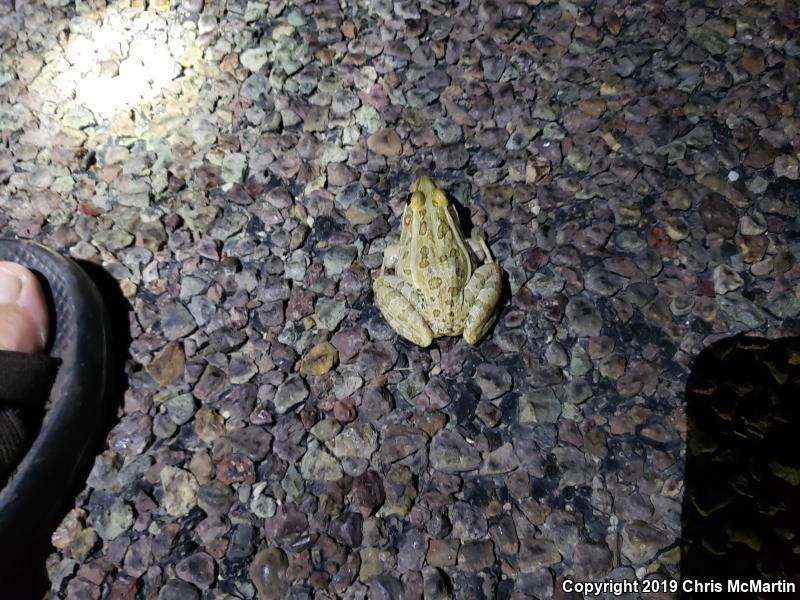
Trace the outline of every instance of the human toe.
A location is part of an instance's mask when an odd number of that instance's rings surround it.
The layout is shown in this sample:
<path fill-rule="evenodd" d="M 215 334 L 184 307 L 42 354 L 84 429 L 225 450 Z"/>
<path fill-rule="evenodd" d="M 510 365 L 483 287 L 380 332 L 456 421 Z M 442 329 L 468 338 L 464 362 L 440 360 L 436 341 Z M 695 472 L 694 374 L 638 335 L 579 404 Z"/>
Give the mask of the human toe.
<path fill-rule="evenodd" d="M 4 261 L 0 263 L 0 349 L 24 352 L 37 352 L 43 350 L 47 340 L 49 323 L 46 303 L 42 289 L 37 278 L 30 270 L 16 263 Z"/>

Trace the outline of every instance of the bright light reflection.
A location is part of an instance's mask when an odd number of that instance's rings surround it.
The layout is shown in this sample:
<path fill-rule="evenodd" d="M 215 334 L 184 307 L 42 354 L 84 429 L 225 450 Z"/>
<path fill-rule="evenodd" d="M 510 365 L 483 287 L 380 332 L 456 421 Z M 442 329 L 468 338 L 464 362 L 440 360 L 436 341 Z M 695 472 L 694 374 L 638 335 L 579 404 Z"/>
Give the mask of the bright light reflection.
<path fill-rule="evenodd" d="M 138 27 L 124 27 L 117 17 L 113 26 L 107 17 L 97 29 L 86 35 L 74 35 L 68 44 L 65 55 L 68 66 L 57 78 L 58 85 L 68 96 L 74 94 L 75 100 L 93 113 L 99 123 L 121 112 L 158 98 L 166 87 L 181 73 L 181 67 L 175 58 L 184 52 L 185 44 L 181 37 L 168 40 L 165 29 L 141 31 Z"/>

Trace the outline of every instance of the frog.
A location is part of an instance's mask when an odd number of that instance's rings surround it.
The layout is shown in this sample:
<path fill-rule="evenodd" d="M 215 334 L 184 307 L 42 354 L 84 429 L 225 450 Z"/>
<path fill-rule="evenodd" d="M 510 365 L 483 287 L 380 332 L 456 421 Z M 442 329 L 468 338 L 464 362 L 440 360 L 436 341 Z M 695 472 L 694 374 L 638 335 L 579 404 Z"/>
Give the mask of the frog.
<path fill-rule="evenodd" d="M 421 347 L 428 347 L 435 338 L 460 335 L 469 345 L 476 345 L 487 333 L 497 318 L 502 290 L 502 269 L 492 256 L 481 228 L 473 227 L 471 237 L 466 238 L 460 226 L 457 211 L 444 190 L 429 175 L 421 175 L 411 186 L 409 200 L 403 210 L 399 243 L 386 245 L 379 275 L 372 281 L 376 304 L 392 329 L 404 338 Z"/>

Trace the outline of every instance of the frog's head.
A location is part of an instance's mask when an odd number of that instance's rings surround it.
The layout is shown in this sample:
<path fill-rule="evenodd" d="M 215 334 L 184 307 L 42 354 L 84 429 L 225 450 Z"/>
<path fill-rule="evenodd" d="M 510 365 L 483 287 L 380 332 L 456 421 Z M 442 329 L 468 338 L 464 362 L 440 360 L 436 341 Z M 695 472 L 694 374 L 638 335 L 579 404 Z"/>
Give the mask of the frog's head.
<path fill-rule="evenodd" d="M 430 195 L 432 191 L 438 187 L 435 181 L 429 176 L 423 175 L 417 179 L 411 187 L 412 194 L 417 191 L 423 193 L 426 197 Z"/>
<path fill-rule="evenodd" d="M 411 208 L 420 209 L 424 207 L 425 199 L 430 199 L 434 206 L 442 208 L 447 207 L 449 203 L 445 193 L 430 176 L 420 176 L 411 187 L 412 195 L 410 201 Z"/>

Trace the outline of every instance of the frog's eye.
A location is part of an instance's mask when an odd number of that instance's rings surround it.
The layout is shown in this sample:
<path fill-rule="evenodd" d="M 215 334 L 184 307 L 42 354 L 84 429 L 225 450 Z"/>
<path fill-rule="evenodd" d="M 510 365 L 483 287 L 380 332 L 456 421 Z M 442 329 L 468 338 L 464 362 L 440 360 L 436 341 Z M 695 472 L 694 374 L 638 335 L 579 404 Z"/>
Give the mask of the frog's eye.
<path fill-rule="evenodd" d="M 421 192 L 417 191 L 412 194 L 410 200 L 409 204 L 412 209 L 420 209 L 424 207 L 425 201 L 425 195 Z"/>
<path fill-rule="evenodd" d="M 445 192 L 439 188 L 435 188 L 432 193 L 432 200 L 433 204 L 439 207 L 445 207 L 448 205 L 448 201 Z"/>

